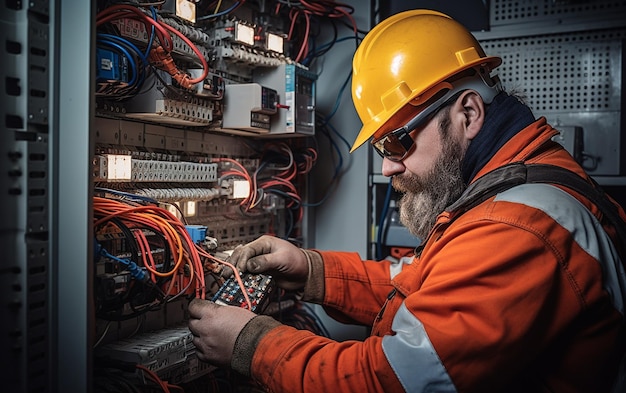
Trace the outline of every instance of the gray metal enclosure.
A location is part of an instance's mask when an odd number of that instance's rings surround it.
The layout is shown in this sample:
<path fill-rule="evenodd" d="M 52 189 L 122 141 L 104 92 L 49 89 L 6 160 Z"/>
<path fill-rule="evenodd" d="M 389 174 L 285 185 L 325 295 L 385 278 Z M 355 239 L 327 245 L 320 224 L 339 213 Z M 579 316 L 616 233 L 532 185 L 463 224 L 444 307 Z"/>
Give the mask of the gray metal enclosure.
<path fill-rule="evenodd" d="M 624 114 L 625 103 L 623 86 L 624 56 L 624 40 L 626 36 L 626 1 L 530 1 L 493 1 L 490 11 L 491 31 L 476 33 L 486 52 L 503 57 L 503 65 L 497 70 L 507 88 L 522 91 L 536 116 L 545 116 L 550 123 L 563 132 L 563 141 L 577 148 L 575 154 L 588 172 L 595 176 L 626 176 L 624 129 L 626 125 Z M 602 178 L 609 185 L 620 180 Z M 582 139 L 574 144 L 573 137 Z"/>

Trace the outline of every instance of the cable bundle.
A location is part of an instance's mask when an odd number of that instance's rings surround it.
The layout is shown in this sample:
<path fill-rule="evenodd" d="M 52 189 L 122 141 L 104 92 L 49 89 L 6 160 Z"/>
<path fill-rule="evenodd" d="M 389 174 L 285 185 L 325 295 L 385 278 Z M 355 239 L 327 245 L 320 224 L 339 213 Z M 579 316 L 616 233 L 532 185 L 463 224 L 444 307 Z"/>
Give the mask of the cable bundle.
<path fill-rule="evenodd" d="M 142 286 L 137 293 L 128 288 L 126 298 L 119 299 L 122 305 L 127 302 L 133 305 L 133 299 L 128 297 L 133 293 L 143 299 L 150 300 L 145 293 L 156 291 L 158 295 L 155 300 L 135 311 L 131 317 L 159 306 L 164 302 L 171 301 L 184 294 L 189 294 L 190 288 L 194 287 L 196 297 L 205 298 L 205 289 L 204 266 L 196 246 L 191 239 L 183 223 L 175 216 L 167 210 L 143 201 L 132 201 L 99 197 L 94 197 L 94 228 L 96 235 L 122 231 L 125 236 L 125 241 L 131 251 L 129 258 L 122 258 L 112 254 L 97 243 L 96 247 L 97 257 L 104 257 L 120 263 L 135 278 L 130 285 L 134 286 L 138 285 Z M 163 263 L 158 266 L 153 257 L 153 251 L 158 248 L 165 250 Z M 216 269 L 217 264 L 207 264 L 207 270 Z M 147 235 L 154 234 L 155 239 L 149 240 Z"/>
<path fill-rule="evenodd" d="M 245 179 L 249 184 L 250 194 L 240 201 L 243 213 L 251 214 L 254 209 L 260 207 L 266 194 L 278 195 L 286 201 L 285 206 L 291 214 L 289 226 L 286 236 L 292 231 L 296 223 L 302 220 L 303 215 L 302 198 L 295 184 L 299 175 L 307 174 L 311 171 L 317 159 L 317 152 L 312 148 L 305 148 L 295 154 L 289 146 L 284 143 L 269 143 L 265 147 L 260 165 L 251 175 L 247 169 L 236 160 L 228 158 L 217 158 L 212 161 L 232 164 L 232 168 L 223 171 L 220 181 L 233 177 Z M 269 171 L 278 173 L 267 175 Z"/>
<path fill-rule="evenodd" d="M 197 18 L 197 21 L 204 21 L 212 19 L 215 19 L 228 14 L 235 11 L 245 3 L 245 0 L 236 1 L 228 8 L 222 11 L 219 11 L 222 4 L 222 0 L 221 0 L 210 3 L 206 8 L 207 9 L 214 8 L 213 13 L 210 13 L 202 17 Z"/>
<path fill-rule="evenodd" d="M 333 19 L 347 18 L 349 20 L 355 35 L 357 35 L 358 31 L 356 23 L 352 15 L 354 8 L 350 5 L 329 0 L 303 1 L 278 0 L 275 10 L 276 15 L 280 14 L 281 5 L 285 5 L 289 7 L 289 18 L 291 22 L 287 40 L 295 40 L 295 29 L 300 18 L 304 18 L 304 31 L 301 39 L 302 43 L 298 52 L 294 59 L 297 62 L 301 62 L 307 57 L 310 50 L 311 20 L 314 17 Z"/>
<path fill-rule="evenodd" d="M 99 29 L 97 36 L 97 45 L 99 49 L 107 49 L 112 51 L 123 59 L 116 64 L 107 64 L 103 67 L 114 69 L 120 64 L 124 78 L 120 81 L 109 81 L 101 79 L 98 94 L 120 99 L 129 98 L 139 93 L 150 67 L 165 71 L 170 74 L 181 88 L 190 89 L 195 85 L 204 81 L 208 74 L 209 68 L 206 60 L 196 45 L 177 29 L 160 20 L 154 7 L 150 6 L 150 16 L 141 9 L 136 6 L 128 4 L 118 4 L 109 7 L 99 12 L 96 17 L 96 24 Z M 192 49 L 203 69 L 203 73 L 196 78 L 192 78 L 175 64 L 172 54 L 174 46 L 171 33 L 176 35 Z M 103 32 L 103 28 L 107 23 L 121 20 L 124 19 L 139 21 L 149 35 L 148 40 L 143 51 L 134 43 L 121 35 L 118 30 L 115 35 Z M 107 58 L 100 61 L 108 62 Z M 123 81 L 128 78 L 128 82 Z"/>
<path fill-rule="evenodd" d="M 125 258 L 114 255 L 96 243 L 96 258 L 104 257 L 121 264 L 131 275 L 134 279 L 131 285 L 141 285 L 139 291 L 132 291 L 129 287 L 126 296 L 118 301 L 117 308 L 110 306 L 98 314 L 105 319 L 129 319 L 148 311 L 156 309 L 165 302 L 169 302 L 183 295 L 194 295 L 199 298 L 206 298 L 205 273 L 215 274 L 221 272 L 223 264 L 232 269 L 239 284 L 243 289 L 243 283 L 237 270 L 229 263 L 213 256 L 199 245 L 193 242 L 183 222 L 167 210 L 150 203 L 143 196 L 133 199 L 131 194 L 119 194 L 117 199 L 94 196 L 94 229 L 97 235 L 121 231 L 125 236 L 125 240 L 131 250 L 130 257 Z M 151 291 L 157 291 L 158 295 L 155 300 L 138 308 L 133 306 L 133 300 L 129 294 L 134 293 L 141 299 L 151 299 L 147 294 Z M 155 263 L 152 251 L 161 247 L 165 248 L 165 258 L 162 264 Z M 130 303 L 134 312 L 130 315 L 119 316 L 119 312 L 125 303 Z M 161 243 L 149 240 L 145 234 L 153 234 L 158 238 L 163 239 Z M 245 292 L 244 292 L 248 306 L 252 308 Z M 216 281 L 224 280 L 215 276 Z"/>

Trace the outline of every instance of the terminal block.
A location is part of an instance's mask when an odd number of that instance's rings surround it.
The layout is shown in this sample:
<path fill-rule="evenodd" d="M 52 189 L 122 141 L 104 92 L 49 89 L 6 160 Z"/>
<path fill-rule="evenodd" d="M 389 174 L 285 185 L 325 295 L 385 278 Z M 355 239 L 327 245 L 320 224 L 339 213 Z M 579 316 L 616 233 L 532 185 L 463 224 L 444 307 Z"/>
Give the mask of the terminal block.
<path fill-rule="evenodd" d="M 275 284 L 271 276 L 267 275 L 259 274 L 243 273 L 241 277 L 243 283 L 249 299 L 252 305 L 252 311 L 258 314 L 262 313 L 268 304 L 270 299 L 271 294 L 275 288 Z M 232 277 L 225 282 L 212 299 L 216 304 L 236 306 L 244 308 L 249 308 L 241 288 L 236 279 Z"/>

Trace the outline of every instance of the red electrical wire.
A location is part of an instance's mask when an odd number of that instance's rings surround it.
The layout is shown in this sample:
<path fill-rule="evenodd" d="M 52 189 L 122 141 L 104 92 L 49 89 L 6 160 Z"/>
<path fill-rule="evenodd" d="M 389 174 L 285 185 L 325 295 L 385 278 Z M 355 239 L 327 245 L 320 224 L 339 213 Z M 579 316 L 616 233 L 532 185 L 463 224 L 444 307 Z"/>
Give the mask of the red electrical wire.
<path fill-rule="evenodd" d="M 164 50 L 164 54 L 157 54 L 155 57 L 168 65 L 167 70 L 173 76 L 180 77 L 178 81 L 181 86 L 188 88 L 195 84 L 203 82 L 208 75 L 209 71 L 209 67 L 207 62 L 203 55 L 195 44 L 189 40 L 186 36 L 176 29 L 164 22 L 156 21 L 141 11 L 135 6 L 121 4 L 108 7 L 96 15 L 96 25 L 98 26 L 110 21 L 125 18 L 140 20 L 144 25 L 146 32 L 150 31 L 149 26 L 151 25 L 155 27 L 155 32 L 159 42 Z M 178 71 L 172 61 L 168 59 L 173 48 L 172 38 L 168 31 L 174 34 L 184 41 L 192 50 L 196 55 L 201 64 L 203 71 L 201 75 L 193 79 L 189 79 L 189 76 Z"/>
<path fill-rule="evenodd" d="M 114 5 L 103 10 L 96 15 L 96 27 L 110 21 L 125 18 L 133 19 L 141 21 L 144 25 L 146 32 L 150 31 L 149 25 L 155 26 L 155 34 L 159 41 L 159 42 L 168 53 L 173 49 L 173 45 L 171 37 L 165 28 L 157 21 L 151 18 L 136 7 L 130 5 L 120 4 L 118 5 Z"/>
<path fill-rule="evenodd" d="M 253 307 L 248 295 L 246 288 L 242 280 L 238 270 L 236 267 L 228 262 L 215 257 L 202 249 L 203 248 L 197 247 L 198 253 L 203 256 L 217 263 L 224 265 L 228 267 L 232 270 L 236 280 L 242 291 L 245 300 L 249 310 L 252 310 Z"/>
<path fill-rule="evenodd" d="M 159 378 L 157 374 L 148 368 L 140 364 L 136 364 L 135 367 L 143 372 L 154 382 L 166 393 L 171 393 L 170 388 L 174 389 L 181 392 L 185 392 L 183 388 L 177 385 L 170 384 L 166 381 L 164 381 L 160 378 Z"/>
<path fill-rule="evenodd" d="M 192 42 L 184 35 L 181 32 L 165 23 L 160 22 L 163 27 L 176 35 L 184 41 L 194 52 L 200 61 L 203 69 L 203 73 L 198 77 L 194 79 L 189 80 L 189 83 L 196 84 L 204 81 L 207 76 L 209 72 L 209 67 L 207 62 L 203 55 L 199 50 L 197 46 Z"/>
<path fill-rule="evenodd" d="M 357 34 L 358 30 L 356 22 L 351 14 L 355 10 L 352 6 L 342 3 L 338 3 L 333 1 L 317 0 L 316 2 L 304 1 L 298 1 L 299 7 L 293 5 L 289 11 L 289 17 L 291 21 L 289 32 L 287 36 L 287 40 L 292 40 L 295 26 L 300 16 L 304 14 L 305 22 L 305 30 L 303 34 L 301 47 L 297 55 L 294 60 L 297 62 L 305 58 L 308 54 L 309 49 L 310 19 L 311 15 L 330 18 L 346 18 L 350 21 L 354 33 Z M 274 11 L 277 16 L 280 9 L 280 3 L 278 3 Z"/>

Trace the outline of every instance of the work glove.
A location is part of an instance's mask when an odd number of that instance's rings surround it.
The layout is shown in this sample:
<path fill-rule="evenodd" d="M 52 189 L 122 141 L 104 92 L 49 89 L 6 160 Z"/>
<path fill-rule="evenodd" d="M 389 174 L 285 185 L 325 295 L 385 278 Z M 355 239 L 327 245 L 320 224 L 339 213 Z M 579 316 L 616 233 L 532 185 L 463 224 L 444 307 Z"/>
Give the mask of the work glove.
<path fill-rule="evenodd" d="M 309 276 L 310 264 L 304 250 L 301 249 L 289 242 L 272 236 L 265 235 L 243 246 L 235 248 L 228 261 L 241 272 L 262 273 L 272 275 L 277 285 L 282 288 L 288 290 L 297 290 L 302 289 L 305 285 Z"/>
<path fill-rule="evenodd" d="M 197 351 L 197 355 L 200 360 L 205 361 L 217 366 L 231 366 L 233 351 L 237 338 L 244 327 L 256 314 L 246 309 L 233 306 L 218 305 L 210 301 L 195 298 L 187 305 L 190 316 L 188 324 L 189 329 L 194 336 L 193 341 Z"/>

